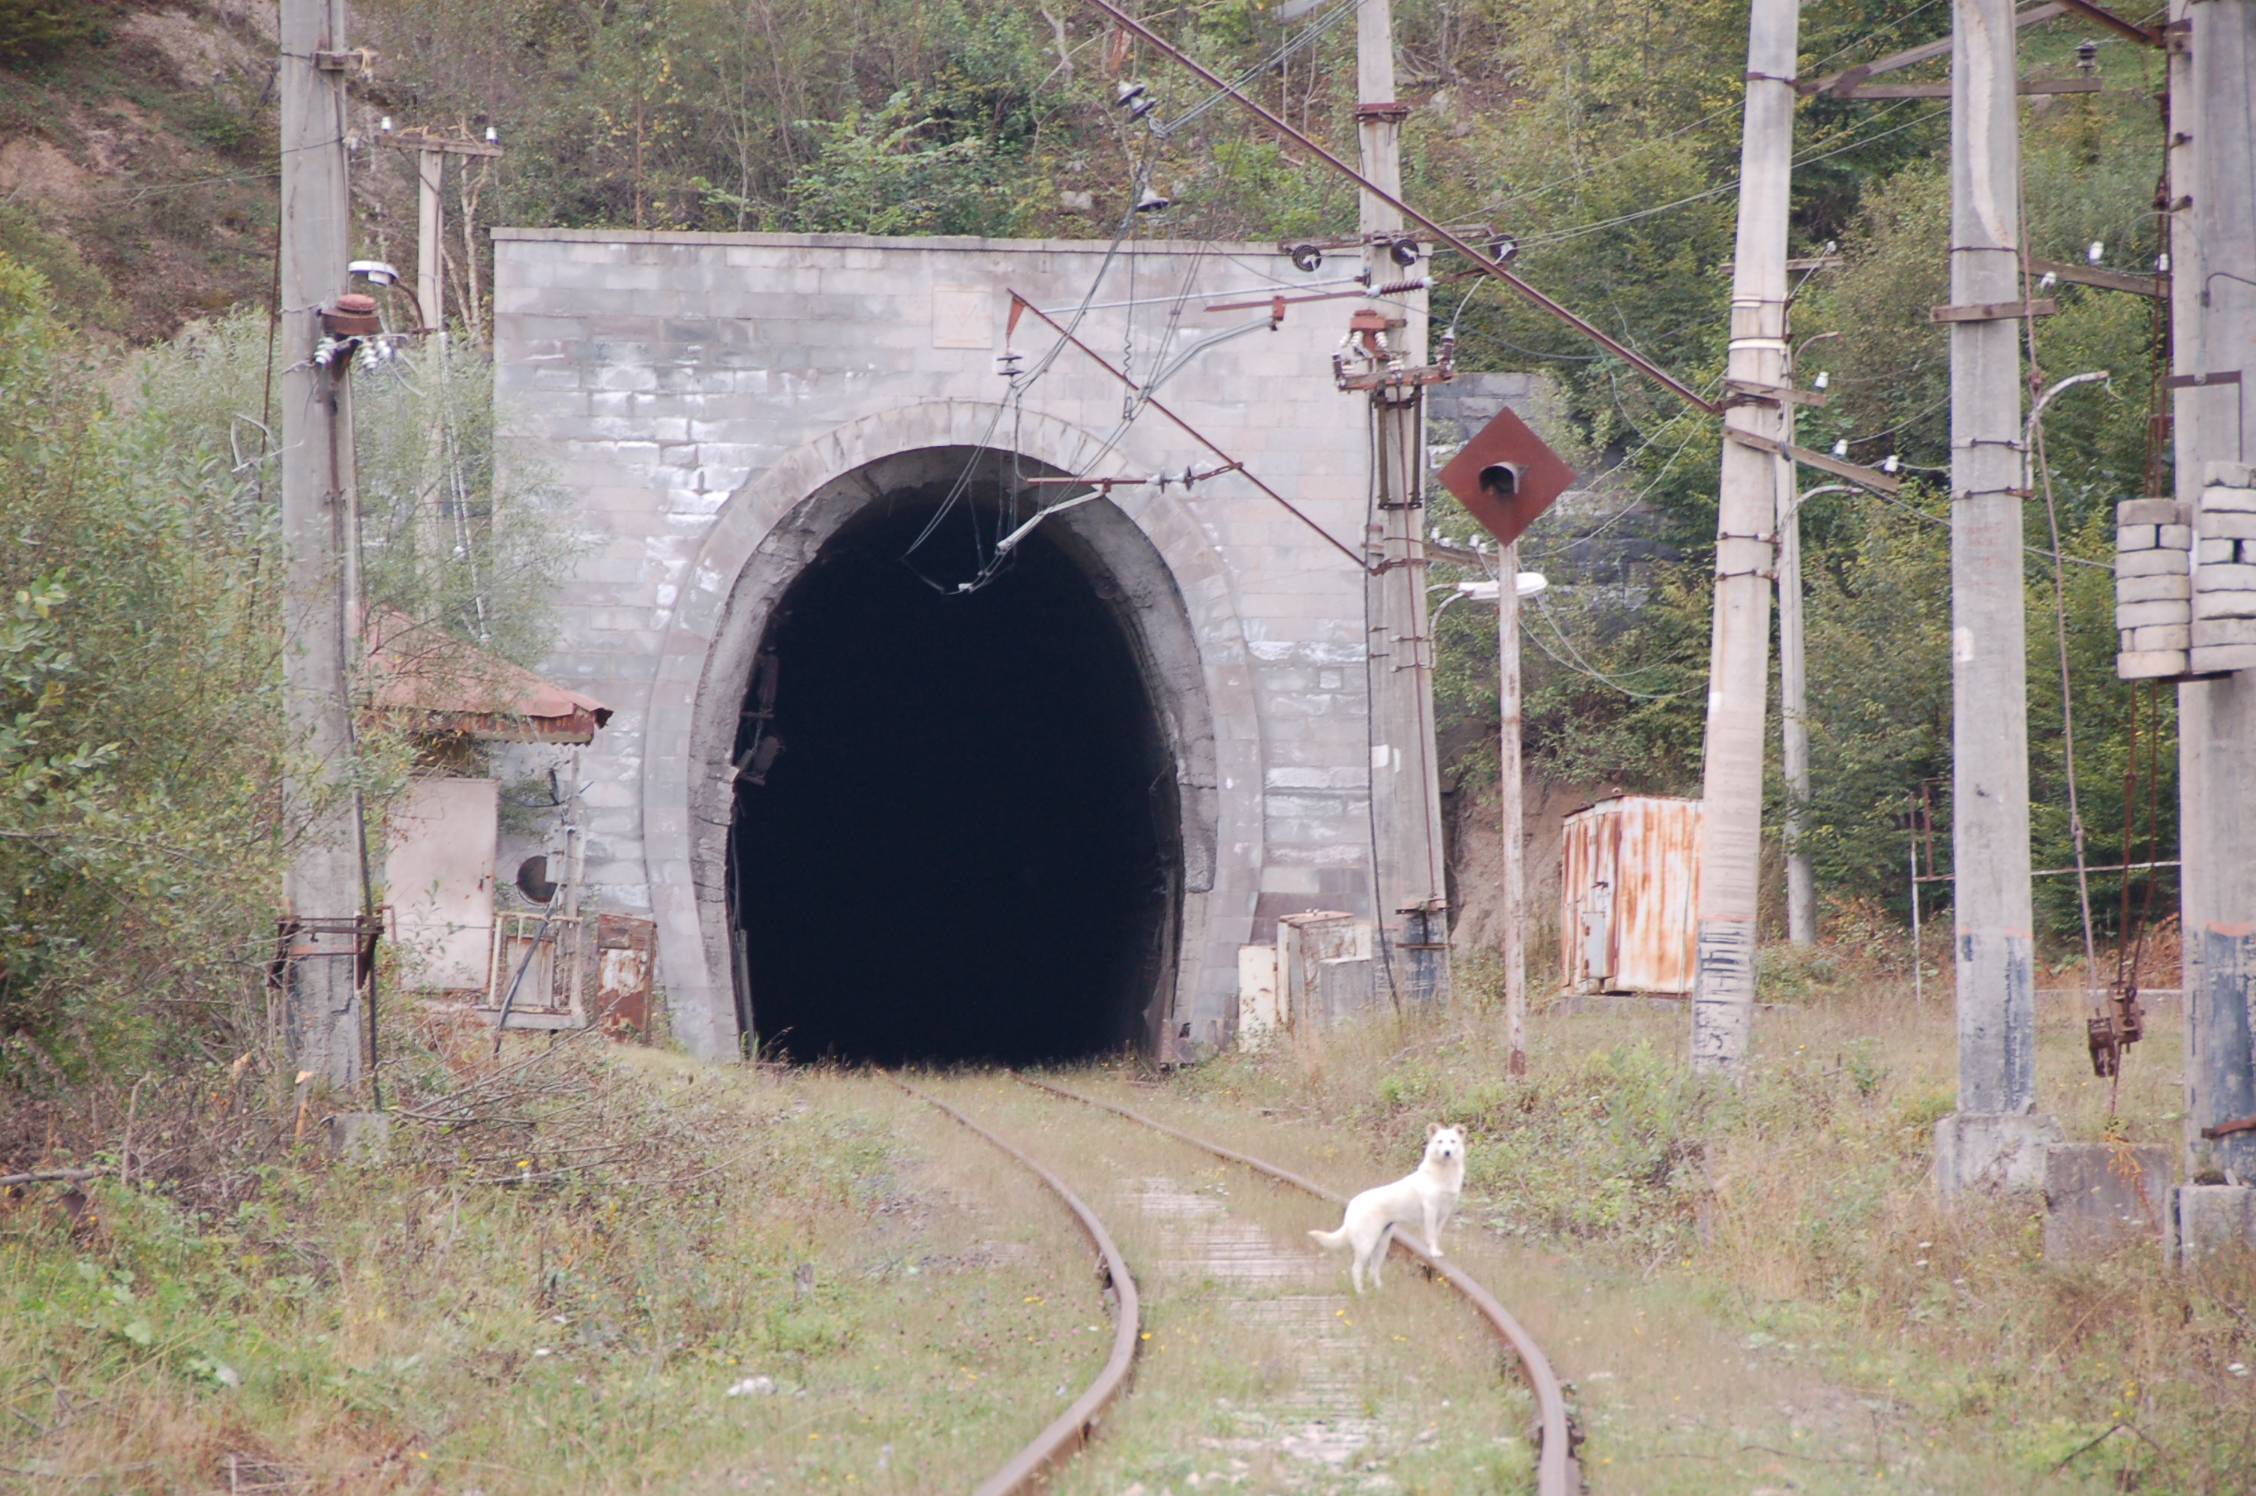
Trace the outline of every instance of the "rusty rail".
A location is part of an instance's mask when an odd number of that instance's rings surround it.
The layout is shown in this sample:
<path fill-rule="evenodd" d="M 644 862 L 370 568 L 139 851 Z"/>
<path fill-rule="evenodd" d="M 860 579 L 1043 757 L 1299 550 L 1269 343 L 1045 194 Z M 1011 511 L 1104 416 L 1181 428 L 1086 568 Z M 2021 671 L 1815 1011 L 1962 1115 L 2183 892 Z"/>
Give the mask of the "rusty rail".
<path fill-rule="evenodd" d="M 1579 1467 L 1574 1455 L 1562 1388 L 1543 1351 L 1527 1331 L 1492 1294 L 1449 1259 L 1433 1259 L 1422 1247 L 1397 1233 L 1393 1244 L 1423 1263 L 1467 1300 L 1515 1353 L 1537 1402 L 1539 1445 L 1537 1496 L 1576 1496 L 1582 1489 Z M 1213 1143 L 1117 1104 L 1014 1073 L 1014 1077 L 1030 1087 L 1111 1112 L 1328 1201 L 1344 1205 L 1347 1198 L 1304 1177 L 1247 1154 Z"/>
<path fill-rule="evenodd" d="M 1026 1167 L 1067 1205 L 1102 1260 L 1105 1278 L 1116 1294 L 1114 1345 L 1106 1365 L 1078 1400 L 976 1489 L 973 1496 L 1012 1496 L 1035 1489 L 1051 1469 L 1078 1453 L 1088 1442 L 1098 1418 L 1123 1391 L 1132 1372 L 1139 1342 L 1140 1304 L 1137 1288 L 1119 1249 L 1098 1217 L 1054 1174 L 1032 1158 L 952 1106 L 891 1075 L 892 1082 L 913 1097 L 930 1104 Z"/>

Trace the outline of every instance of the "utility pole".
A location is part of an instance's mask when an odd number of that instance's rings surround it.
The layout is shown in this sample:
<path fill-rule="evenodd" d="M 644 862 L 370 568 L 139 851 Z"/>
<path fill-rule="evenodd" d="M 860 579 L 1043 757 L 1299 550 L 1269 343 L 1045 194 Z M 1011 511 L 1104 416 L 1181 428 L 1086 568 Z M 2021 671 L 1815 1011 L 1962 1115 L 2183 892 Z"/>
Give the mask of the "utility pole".
<path fill-rule="evenodd" d="M 1845 485 L 1824 485 L 1805 494 L 1797 492 L 1798 470 L 1791 461 L 1778 463 L 1777 516 L 1777 576 L 1781 702 L 1781 761 L 1786 793 L 1782 830 L 1787 869 L 1789 942 L 1810 947 L 1816 940 L 1814 865 L 1801 839 L 1811 788 L 1807 718 L 1806 662 L 1799 509 L 1803 500 L 1819 492 L 1843 489 Z M 1783 441 L 1795 442 L 1797 403 L 1781 399 Z M 1790 350 L 1784 370 L 1788 384 L 1798 373 L 1798 348 Z M 1829 331 L 1805 340 L 1805 344 L 1840 336 Z"/>
<path fill-rule="evenodd" d="M 1424 509 L 1426 466 L 1422 425 L 1422 385 L 1380 382 L 1371 391 L 1378 520 L 1367 540 L 1379 572 L 1367 581 L 1372 725 L 1371 787 L 1379 830 L 1374 869 L 1374 908 L 1385 960 L 1401 1000 L 1446 1001 L 1450 992 L 1447 903 L 1431 689 L 1432 643 L 1427 611 Z M 1364 0 L 1358 13 L 1358 132 L 1363 173 L 1382 193 L 1400 201 L 1399 134 L 1408 109 L 1396 102 L 1390 0 Z M 1390 255 L 1405 226 L 1402 214 L 1379 195 L 1362 191 L 1359 215 L 1370 287 L 1384 286 L 1403 271 Z M 1386 333 L 1403 362 L 1422 366 L 1426 353 L 1422 302 L 1397 324 L 1390 316 Z"/>
<path fill-rule="evenodd" d="M 1724 414 L 1710 676 L 1703 772 L 1702 844 L 1698 888 L 1692 1059 L 1697 1071 L 1740 1074 L 1751 1032 L 1769 643 L 1769 605 L 1778 476 L 1786 363 L 1787 245 L 1799 0 L 1754 0 L 1750 22 L 1739 207 L 1726 386 L 1743 400 Z"/>
<path fill-rule="evenodd" d="M 2256 540 L 2242 538 L 2252 521 L 2239 509 L 2251 496 L 2247 426 L 2256 362 L 2256 127 L 2252 127 L 2251 69 L 2256 69 L 2256 0 L 2171 0 L 2168 17 L 2191 28 L 2187 46 L 2168 55 L 2170 114 L 2168 250 L 2172 300 L 2175 496 L 2195 519 L 2191 678 L 2178 685 L 2184 985 L 2188 1003 L 2187 1130 L 2197 1174 L 2218 1169 L 2234 1184 L 2256 1184 L 2256 1133 L 2243 1131 L 2205 1140 L 2201 1131 L 2256 1114 L 2256 1056 L 2252 1056 L 2250 1000 L 2256 972 L 2256 757 L 2256 624 L 2219 604 L 2233 585 L 2212 567 L 2244 577 Z M 2201 1234 L 2190 1209 L 2184 1218 L 2189 1237 Z"/>
<path fill-rule="evenodd" d="M 442 298 L 442 250 L 444 227 L 443 187 L 444 154 L 428 144 L 418 151 L 418 239 L 417 302 L 424 324 L 443 340 L 445 316 Z"/>
<path fill-rule="evenodd" d="M 1950 327 L 1952 419 L 1953 771 L 1954 905 L 1959 1072 L 1958 1113 L 1937 1123 L 1937 1179 L 1946 1201 L 1968 1189 L 2031 1188 L 2042 1182 L 2043 1145 L 2061 1136 L 2052 1118 L 2036 1116 L 2025 660 L 2021 328 L 2026 308 L 2020 229 L 2017 50 L 2013 0 L 1953 0 L 1950 305 L 1933 313 Z"/>
<path fill-rule="evenodd" d="M 503 153 L 490 128 L 485 143 L 438 135 L 425 128 L 412 127 L 395 133 L 390 116 L 382 119 L 377 144 L 416 152 L 418 191 L 416 306 L 426 347 L 434 351 L 429 422 L 425 442 L 424 478 L 419 490 L 413 531 L 420 562 L 434 574 L 453 549 L 446 522 L 448 507 L 445 438 L 449 397 L 449 348 L 444 304 L 445 160 L 448 155 L 498 157 Z"/>
<path fill-rule="evenodd" d="M 332 367 L 314 360 L 324 334 L 323 311 L 347 286 L 349 208 L 345 138 L 347 72 L 357 66 L 344 49 L 345 0 L 280 0 L 281 202 L 280 326 L 282 377 L 283 660 L 286 712 L 293 740 L 284 782 L 285 821 L 297 844 L 285 881 L 286 1034 L 297 1065 L 341 1089 L 362 1077 L 362 1012 L 357 981 L 364 882 L 352 793 L 352 725 L 346 688 L 347 644 L 352 632 L 345 597 L 352 456 L 347 432 L 349 360 Z"/>
<path fill-rule="evenodd" d="M 1526 1074 L 1525 1031 L 1526 1003 L 1523 744 L 1518 545 L 1516 541 L 1503 548 L 1499 576 L 1500 739 L 1499 744 L 1500 796 L 1502 803 L 1502 880 L 1508 1073 L 1515 1076 Z"/>

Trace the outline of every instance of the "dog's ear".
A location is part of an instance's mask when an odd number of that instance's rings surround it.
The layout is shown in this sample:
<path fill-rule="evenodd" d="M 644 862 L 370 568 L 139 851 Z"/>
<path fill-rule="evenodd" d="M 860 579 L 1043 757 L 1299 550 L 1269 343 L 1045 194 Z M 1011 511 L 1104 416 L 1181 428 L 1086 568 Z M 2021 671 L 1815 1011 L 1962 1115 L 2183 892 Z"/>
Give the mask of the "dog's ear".
<path fill-rule="evenodd" d="M 1438 1134 L 1442 1129 L 1441 1124 L 1437 1123 L 1430 1123 L 1428 1134 L 1429 1140 Z"/>

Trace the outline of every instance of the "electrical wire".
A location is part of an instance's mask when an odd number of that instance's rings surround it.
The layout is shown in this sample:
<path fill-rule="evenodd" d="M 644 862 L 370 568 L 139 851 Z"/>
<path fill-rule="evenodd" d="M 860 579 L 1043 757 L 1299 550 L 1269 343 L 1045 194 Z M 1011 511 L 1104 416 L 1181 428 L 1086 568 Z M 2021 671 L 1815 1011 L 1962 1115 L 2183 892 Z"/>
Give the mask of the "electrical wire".
<path fill-rule="evenodd" d="M 1641 692 L 1601 672 L 1584 661 L 1568 640 L 1551 613 L 1543 594 L 1537 594 L 1535 610 L 1551 628 L 1563 648 L 1576 657 L 1571 662 L 1545 644 L 1540 635 L 1531 630 L 1528 634 L 1552 659 L 1574 673 L 1585 676 L 1633 698 L 1648 701 L 1665 701 L 1681 698 L 1683 692 L 1653 693 Z"/>
<path fill-rule="evenodd" d="M 1244 69 L 1226 88 L 1209 91 L 1206 96 L 1171 121 L 1152 120 L 1148 125 L 1151 133 L 1163 141 L 1205 115 L 1225 99 L 1248 87 L 1265 74 L 1312 45 L 1347 16 L 1359 12 L 1361 2 L 1340 3 L 1336 0 L 1328 11 L 1258 62 Z"/>
<path fill-rule="evenodd" d="M 1478 211 L 1483 214 L 1496 213 L 1516 204 L 1529 201 L 1585 178 L 1741 110 L 1744 105 L 1735 101 L 1675 130 L 1643 142 L 1611 157 L 1486 205 Z M 1818 70 L 1858 45 L 1900 28 L 1944 0 L 1927 0 L 1924 4 L 1873 33 L 1861 35 L 1811 64 L 1810 71 Z"/>
<path fill-rule="evenodd" d="M 1377 699 L 1372 643 L 1378 624 L 1374 622 L 1374 590 L 1380 585 L 1381 575 L 1366 568 L 1363 583 L 1364 636 L 1362 653 L 1365 681 L 1366 762 L 1368 766 L 1366 796 L 1373 920 L 1380 967 L 1386 972 L 1391 1003 L 1399 1014 L 1402 994 L 1394 970 L 1394 953 L 1389 948 L 1384 917 L 1386 904 L 1381 876 L 1380 840 L 1376 808 L 1380 745 L 1377 738 L 1378 726 L 1373 706 Z M 1366 427 L 1371 449 L 1367 481 L 1365 537 L 1369 536 L 1378 522 L 1380 494 L 1378 413 L 1373 401 Z"/>
<path fill-rule="evenodd" d="M 1725 183 L 1682 199 L 1554 233 L 1523 238 L 1520 245 L 1523 250 L 1558 244 L 1735 192 L 1740 188 L 1740 178 L 1735 176 Z M 1929 110 L 1889 130 L 1856 139 L 1832 149 L 1794 159 L 1794 167 L 1812 165 L 1870 145 L 1949 113 L 1946 108 Z M 1883 118 L 1918 101 L 1902 100 L 1875 115 L 1875 119 Z"/>

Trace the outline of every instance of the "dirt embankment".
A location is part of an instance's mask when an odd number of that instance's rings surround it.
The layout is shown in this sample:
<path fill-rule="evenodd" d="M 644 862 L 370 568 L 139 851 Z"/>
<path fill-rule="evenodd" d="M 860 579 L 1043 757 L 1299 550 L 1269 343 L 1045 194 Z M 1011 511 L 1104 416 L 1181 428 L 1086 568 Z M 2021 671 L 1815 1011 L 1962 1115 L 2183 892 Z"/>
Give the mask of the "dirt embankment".
<path fill-rule="evenodd" d="M 158 5 L 128 2 L 103 7 L 98 24 L 42 55 L 0 61 L 0 251 L 46 275 L 67 317 L 88 328 L 138 341 L 168 337 L 187 321 L 245 301 L 264 300 L 272 283 L 275 212 L 274 7 L 245 0 L 184 0 Z"/>
<path fill-rule="evenodd" d="M 1459 794 L 1454 807 L 1449 864 L 1453 946 L 1460 954 L 1501 948 L 1503 924 L 1501 805 L 1495 785 Z M 1550 956 L 1556 949 L 1561 874 L 1560 851 L 1563 820 L 1595 799 L 1589 790 L 1532 776 L 1525 781 L 1523 807 L 1525 893 L 1531 982 L 1539 987 L 1548 980 Z"/>

